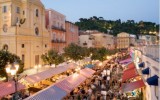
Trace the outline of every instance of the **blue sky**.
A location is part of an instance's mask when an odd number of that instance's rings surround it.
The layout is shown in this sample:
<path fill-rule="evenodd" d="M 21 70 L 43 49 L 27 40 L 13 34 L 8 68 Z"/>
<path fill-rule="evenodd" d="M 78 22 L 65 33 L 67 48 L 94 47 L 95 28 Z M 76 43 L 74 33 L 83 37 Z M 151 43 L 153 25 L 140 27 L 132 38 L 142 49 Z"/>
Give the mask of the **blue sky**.
<path fill-rule="evenodd" d="M 79 18 L 88 18 L 93 16 L 102 17 L 107 20 L 115 20 L 120 19 L 123 21 L 129 20 L 132 19 L 136 21 L 141 21 L 141 20 L 145 21 L 149 21 L 159 23 L 159 0 L 41 0 L 46 8 L 51 8 L 65 15 L 67 20 L 74 22 L 79 21 Z"/>

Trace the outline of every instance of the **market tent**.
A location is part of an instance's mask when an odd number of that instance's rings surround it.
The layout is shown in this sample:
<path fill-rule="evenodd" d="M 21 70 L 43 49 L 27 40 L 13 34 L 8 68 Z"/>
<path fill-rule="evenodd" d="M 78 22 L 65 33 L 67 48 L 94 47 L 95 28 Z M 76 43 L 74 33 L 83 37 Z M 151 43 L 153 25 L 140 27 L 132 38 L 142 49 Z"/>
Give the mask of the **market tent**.
<path fill-rule="evenodd" d="M 127 67 L 129 69 L 136 68 L 134 62 L 132 62 L 128 64 Z"/>
<path fill-rule="evenodd" d="M 134 82 L 123 84 L 122 87 L 122 91 L 125 92 L 132 91 L 136 89 L 141 88 L 145 86 L 145 82 L 144 84 L 143 80 L 139 80 Z"/>
<path fill-rule="evenodd" d="M 22 79 L 24 80 L 31 84 L 33 84 L 41 81 L 51 77 L 54 75 L 59 74 L 68 70 L 69 68 L 62 66 L 60 66 L 56 68 L 50 68 L 50 69 L 36 74 L 28 76 Z"/>
<path fill-rule="evenodd" d="M 138 73 L 136 69 L 137 68 L 131 68 L 129 69 L 128 69 L 123 72 L 122 78 L 122 82 L 123 82 L 129 79 L 133 78 L 140 75 Z"/>
<path fill-rule="evenodd" d="M 0 97 L 3 97 L 7 95 L 11 94 L 15 92 L 15 82 L 13 81 L 9 81 L 11 82 L 4 82 L 0 84 Z M 17 84 L 17 89 L 18 91 L 26 88 L 25 87 L 25 86 L 20 83 Z"/>
<path fill-rule="evenodd" d="M 119 62 L 120 64 L 124 64 L 132 62 L 132 58 L 128 58 Z"/>
<path fill-rule="evenodd" d="M 63 90 L 53 85 L 53 86 L 50 87 L 35 94 L 23 100 L 62 100 L 64 96 L 65 97 L 67 94 L 68 93 Z"/>
<path fill-rule="evenodd" d="M 95 66 L 91 64 L 89 64 L 84 67 L 86 68 L 93 68 Z"/>
<path fill-rule="evenodd" d="M 70 69 L 74 69 L 77 68 L 78 65 L 75 63 L 72 62 L 67 65 L 65 66 Z"/>
<path fill-rule="evenodd" d="M 95 72 L 95 71 L 89 68 L 85 68 L 85 69 L 80 70 L 80 74 L 81 74 L 88 78 L 92 76 Z"/>
<path fill-rule="evenodd" d="M 87 78 L 82 75 L 76 73 L 72 75 L 57 83 L 54 85 L 64 90 L 69 93 L 70 92 L 83 82 L 86 80 L 86 79 Z"/>

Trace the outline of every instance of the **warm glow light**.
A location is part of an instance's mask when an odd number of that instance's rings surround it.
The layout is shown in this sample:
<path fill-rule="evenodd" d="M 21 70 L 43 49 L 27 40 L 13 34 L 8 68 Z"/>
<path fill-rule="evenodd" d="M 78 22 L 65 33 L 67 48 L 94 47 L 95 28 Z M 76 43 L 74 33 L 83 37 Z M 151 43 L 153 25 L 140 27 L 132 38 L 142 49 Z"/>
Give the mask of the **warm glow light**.
<path fill-rule="evenodd" d="M 8 66 L 6 69 L 7 74 L 8 73 L 10 73 L 10 68 Z"/>
<path fill-rule="evenodd" d="M 41 68 L 43 66 L 39 64 L 38 67 L 39 68 Z"/>
<path fill-rule="evenodd" d="M 102 66 L 102 62 L 98 64 L 100 65 L 98 66 Z"/>
<path fill-rule="evenodd" d="M 10 70 L 11 75 L 16 75 L 16 70 Z"/>
<path fill-rule="evenodd" d="M 19 64 L 15 62 L 14 65 L 16 69 L 17 72 L 19 68 Z"/>
<path fill-rule="evenodd" d="M 39 67 L 36 65 L 33 67 L 36 69 Z"/>

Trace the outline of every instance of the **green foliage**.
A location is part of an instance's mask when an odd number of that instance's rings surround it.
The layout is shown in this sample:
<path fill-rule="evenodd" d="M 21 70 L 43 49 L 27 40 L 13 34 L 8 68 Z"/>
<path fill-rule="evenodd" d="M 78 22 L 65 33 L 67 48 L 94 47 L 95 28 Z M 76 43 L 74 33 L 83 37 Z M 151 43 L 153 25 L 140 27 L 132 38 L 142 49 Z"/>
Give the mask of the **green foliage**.
<path fill-rule="evenodd" d="M 64 50 L 65 54 L 64 52 L 65 57 L 69 58 L 75 61 L 77 61 L 83 59 L 87 53 L 85 54 L 84 54 L 86 50 L 81 47 L 77 45 L 72 43 L 73 44 L 71 44 L 64 48 Z"/>
<path fill-rule="evenodd" d="M 88 19 L 86 18 L 79 18 L 80 22 L 76 22 L 76 24 L 80 29 L 81 30 L 97 30 L 101 32 L 108 33 L 109 33 L 116 36 L 118 33 L 122 32 L 126 32 L 137 35 L 138 34 L 149 34 L 149 32 L 159 32 L 159 25 L 157 25 L 154 23 L 150 22 L 146 22 L 140 21 L 141 22 L 136 22 L 133 20 L 128 20 L 125 22 L 121 22 L 121 20 L 120 19 L 115 21 L 109 20 L 104 20 L 104 18 L 103 17 L 99 17 L 99 18 L 95 16 L 89 18 Z"/>
<path fill-rule="evenodd" d="M 17 55 L 7 52 L 9 51 L 0 50 L 0 77 L 7 77 L 7 74 L 5 70 L 5 66 L 7 65 L 7 62 L 10 62 L 11 64 L 16 61 L 19 63 L 19 68 L 18 73 L 22 73 L 23 72 L 24 64 Z"/>
<path fill-rule="evenodd" d="M 49 50 L 51 51 L 48 51 L 48 53 L 42 55 L 41 58 L 45 64 L 51 64 L 49 65 L 53 64 L 57 65 L 64 62 L 64 60 L 63 56 L 58 54 L 59 53 L 53 50 Z"/>
<path fill-rule="evenodd" d="M 105 58 L 107 54 L 107 52 L 106 48 L 100 48 L 96 49 L 96 47 L 94 53 L 92 53 L 91 59 L 94 60 L 98 60 L 103 61 L 107 58 Z"/>

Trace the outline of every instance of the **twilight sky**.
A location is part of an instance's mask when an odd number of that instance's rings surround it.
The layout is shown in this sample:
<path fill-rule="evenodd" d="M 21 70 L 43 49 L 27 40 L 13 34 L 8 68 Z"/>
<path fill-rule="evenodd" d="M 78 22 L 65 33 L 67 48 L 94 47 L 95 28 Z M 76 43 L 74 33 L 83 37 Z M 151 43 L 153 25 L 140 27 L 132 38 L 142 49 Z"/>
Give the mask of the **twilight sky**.
<path fill-rule="evenodd" d="M 149 21 L 159 23 L 159 0 L 41 0 L 46 8 L 51 8 L 65 15 L 67 20 L 74 22 L 79 21 L 79 18 L 88 18 L 93 16 L 102 17 L 107 20 L 115 20 L 120 19 L 123 21 L 129 20 L 132 19 L 136 21 L 141 21 L 141 20 L 145 21 Z"/>

